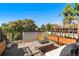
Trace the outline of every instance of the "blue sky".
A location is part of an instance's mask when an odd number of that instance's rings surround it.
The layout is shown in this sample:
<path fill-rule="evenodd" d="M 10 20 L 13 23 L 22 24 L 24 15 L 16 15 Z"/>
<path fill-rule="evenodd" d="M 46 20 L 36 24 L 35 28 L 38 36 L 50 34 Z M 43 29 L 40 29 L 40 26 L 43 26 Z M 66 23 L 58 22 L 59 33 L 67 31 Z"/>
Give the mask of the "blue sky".
<path fill-rule="evenodd" d="M 25 19 L 25 18 L 34 20 L 35 22 L 39 27 L 43 24 L 51 23 L 54 24 L 54 23 L 58 24 L 62 24 L 63 18 L 63 16 L 59 16 L 59 13 L 60 15 L 63 11 L 63 8 L 67 5 L 64 3 L 18 3 L 20 4 L 16 3 L 11 4 L 13 3 L 8 3 L 6 4 L 0 4 L 0 25 L 3 23 L 8 23 L 6 22 L 13 21 L 19 19 Z"/>

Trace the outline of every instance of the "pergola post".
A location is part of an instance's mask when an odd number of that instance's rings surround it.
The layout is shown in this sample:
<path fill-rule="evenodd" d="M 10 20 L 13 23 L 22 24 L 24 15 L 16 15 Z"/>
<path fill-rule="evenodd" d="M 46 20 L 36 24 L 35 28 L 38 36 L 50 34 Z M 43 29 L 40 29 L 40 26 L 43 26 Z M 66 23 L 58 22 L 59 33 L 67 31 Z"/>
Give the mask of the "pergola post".
<path fill-rule="evenodd" d="M 77 30 L 78 38 L 76 41 L 77 42 L 79 42 L 79 20 L 78 22 L 78 26 Z"/>
<path fill-rule="evenodd" d="M 76 42 L 79 42 L 79 16 L 77 16 L 77 31 L 78 39 L 77 37 Z"/>
<path fill-rule="evenodd" d="M 58 27 L 57 32 L 58 36 L 57 34 L 58 40 L 58 46 L 59 44 L 59 40 L 60 28 L 59 29 Z"/>

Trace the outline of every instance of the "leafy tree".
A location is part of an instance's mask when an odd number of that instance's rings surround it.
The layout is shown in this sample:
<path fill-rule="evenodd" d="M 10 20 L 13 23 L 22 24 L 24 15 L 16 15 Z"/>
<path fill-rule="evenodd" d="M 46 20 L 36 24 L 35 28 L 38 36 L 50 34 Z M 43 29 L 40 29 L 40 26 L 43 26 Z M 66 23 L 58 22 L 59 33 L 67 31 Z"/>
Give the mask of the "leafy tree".
<path fill-rule="evenodd" d="M 2 27 L 0 27 L 0 42 L 4 41 L 6 38 L 6 37 L 2 31 Z"/>
<path fill-rule="evenodd" d="M 75 3 L 74 7 L 72 9 L 71 4 L 68 4 L 65 8 L 63 13 L 64 17 L 64 23 L 71 23 L 72 20 L 76 20 L 78 23 L 78 32 L 77 30 L 78 36 L 78 40 L 79 38 L 79 3 Z"/>
<path fill-rule="evenodd" d="M 79 3 L 75 3 L 74 10 L 75 10 L 74 15 L 75 17 L 76 15 L 76 19 L 78 22 L 78 26 L 77 28 L 78 32 L 77 30 L 78 36 L 78 43 L 79 41 Z"/>
<path fill-rule="evenodd" d="M 8 32 L 12 37 L 13 40 L 17 40 L 19 39 L 17 38 L 22 39 L 22 32 L 25 31 L 35 31 L 35 29 L 37 26 L 33 20 L 29 19 L 24 19 L 20 20 L 20 19 L 15 21 L 9 22 L 6 24 L 2 24 L 1 26 L 4 33 L 5 31 L 6 36 Z"/>
<path fill-rule="evenodd" d="M 74 28 L 74 24 L 72 22 L 74 20 L 76 20 L 75 13 L 76 15 L 76 8 L 72 8 L 72 5 L 71 4 L 67 4 L 67 5 L 64 9 L 63 13 L 64 17 L 64 21 L 63 19 L 64 26 L 66 23 L 68 26 L 68 34 L 69 32 L 70 26 L 72 26 L 72 28 Z M 73 27 L 72 25 L 73 24 Z M 74 33 L 73 32 L 73 34 L 74 34 Z"/>
<path fill-rule="evenodd" d="M 51 31 L 52 24 L 48 23 L 46 26 L 46 30 L 49 31 Z"/>
<path fill-rule="evenodd" d="M 46 30 L 46 28 L 44 24 L 41 25 L 41 30 L 44 31 Z"/>
<path fill-rule="evenodd" d="M 67 4 L 67 5 L 64 9 L 63 13 L 64 17 L 64 21 L 63 19 L 64 24 L 67 24 L 65 23 L 70 24 L 72 21 L 73 20 L 75 19 L 74 15 L 75 11 L 72 7 L 71 4 Z"/>

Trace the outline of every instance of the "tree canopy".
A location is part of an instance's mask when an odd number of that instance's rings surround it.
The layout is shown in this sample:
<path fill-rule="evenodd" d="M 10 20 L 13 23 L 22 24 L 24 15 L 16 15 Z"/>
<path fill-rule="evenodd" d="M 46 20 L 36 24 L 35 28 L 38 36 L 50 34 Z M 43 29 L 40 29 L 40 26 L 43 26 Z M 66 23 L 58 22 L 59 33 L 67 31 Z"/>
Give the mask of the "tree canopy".
<path fill-rule="evenodd" d="M 75 15 L 74 17 L 75 12 L 74 7 L 73 9 L 71 4 L 67 4 L 67 5 L 64 9 L 63 11 L 64 19 L 63 21 L 65 25 L 66 23 L 70 24 L 72 21 L 73 20 L 75 19 Z"/>
<path fill-rule="evenodd" d="M 5 34 L 10 33 L 12 33 L 12 37 L 13 35 L 12 39 L 15 38 L 14 40 L 17 39 L 15 40 L 19 39 L 23 39 L 21 38 L 22 36 L 22 32 L 27 31 L 35 31 L 35 28 L 37 28 L 37 26 L 33 20 L 29 19 L 24 19 L 20 20 L 21 19 L 14 21 L 2 24 L 1 26 L 3 31 Z"/>

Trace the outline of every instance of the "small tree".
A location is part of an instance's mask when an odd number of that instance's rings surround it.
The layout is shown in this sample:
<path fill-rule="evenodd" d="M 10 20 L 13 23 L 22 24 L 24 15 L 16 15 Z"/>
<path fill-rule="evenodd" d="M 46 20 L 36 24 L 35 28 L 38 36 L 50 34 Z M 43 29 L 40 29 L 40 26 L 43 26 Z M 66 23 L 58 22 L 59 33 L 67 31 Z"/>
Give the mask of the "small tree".
<path fill-rule="evenodd" d="M 41 30 L 44 31 L 46 30 L 45 25 L 43 23 L 41 26 Z"/>

